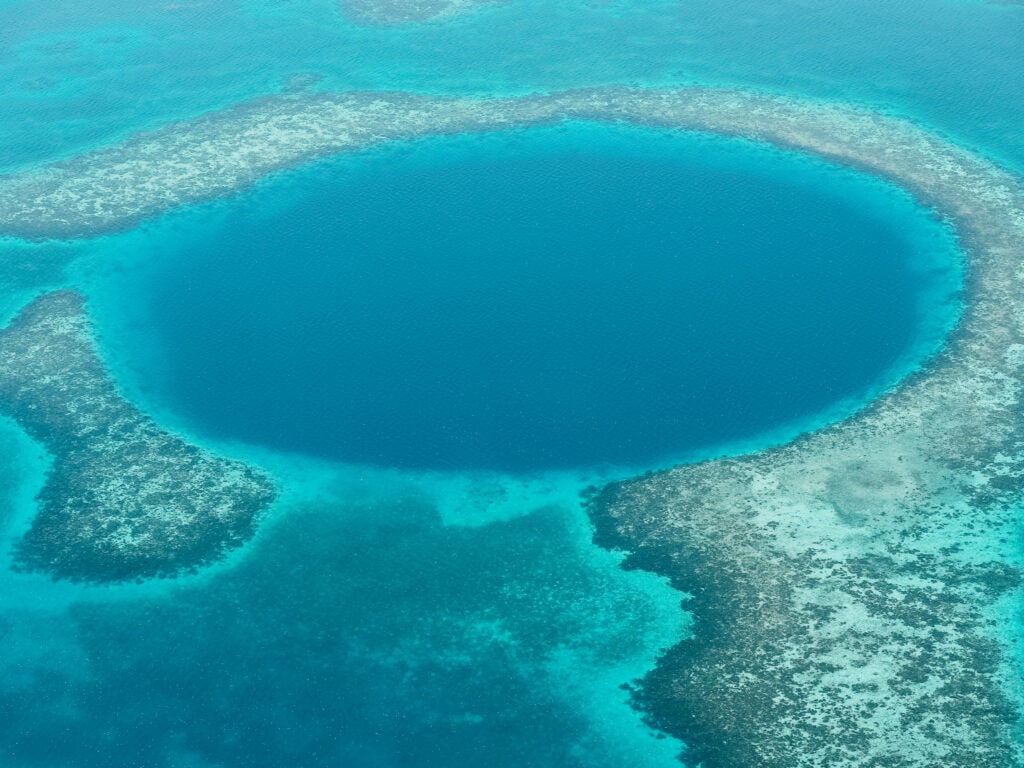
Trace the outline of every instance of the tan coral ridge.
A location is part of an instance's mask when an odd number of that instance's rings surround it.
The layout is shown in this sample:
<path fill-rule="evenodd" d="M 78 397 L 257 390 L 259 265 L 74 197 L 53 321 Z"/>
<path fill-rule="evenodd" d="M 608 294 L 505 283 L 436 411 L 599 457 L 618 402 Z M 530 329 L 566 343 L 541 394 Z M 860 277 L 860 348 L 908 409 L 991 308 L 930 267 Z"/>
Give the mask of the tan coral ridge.
<path fill-rule="evenodd" d="M 38 498 L 38 513 L 17 548 L 16 560 L 21 567 L 76 581 L 109 582 L 172 575 L 207 564 L 250 537 L 258 518 L 275 496 L 270 479 L 242 463 L 212 455 L 157 427 L 152 420 L 121 397 L 97 358 L 80 293 L 59 290 L 36 298 L 0 334 L 0 406 L 51 453 L 54 461 Z"/>
<path fill-rule="evenodd" d="M 609 486 L 588 504 L 601 543 L 632 552 L 627 565 L 657 570 L 694 595 L 695 637 L 670 650 L 636 692 L 655 724 L 683 738 L 692 747 L 687 760 L 711 767 L 891 766 L 904 768 L 1024 766 L 1018 729 L 1021 703 L 1007 682 L 1020 658 L 1007 637 L 1006 596 L 1020 593 L 1019 524 L 1014 506 L 1024 482 L 1022 378 L 1024 374 L 1024 199 L 1018 179 L 987 160 L 908 121 L 848 105 L 820 104 L 755 92 L 705 88 L 666 90 L 596 88 L 518 98 L 476 100 L 402 94 L 308 94 L 267 98 L 139 136 L 120 145 L 0 179 L 0 232 L 34 238 L 89 235 L 121 229 L 172 208 L 235 192 L 269 173 L 326 155 L 385 142 L 445 133 L 476 132 L 578 119 L 614 121 L 745 137 L 855 167 L 901 185 L 956 226 L 966 258 L 965 308 L 958 327 L 937 359 L 860 413 L 789 445 L 743 457 L 685 466 Z"/>

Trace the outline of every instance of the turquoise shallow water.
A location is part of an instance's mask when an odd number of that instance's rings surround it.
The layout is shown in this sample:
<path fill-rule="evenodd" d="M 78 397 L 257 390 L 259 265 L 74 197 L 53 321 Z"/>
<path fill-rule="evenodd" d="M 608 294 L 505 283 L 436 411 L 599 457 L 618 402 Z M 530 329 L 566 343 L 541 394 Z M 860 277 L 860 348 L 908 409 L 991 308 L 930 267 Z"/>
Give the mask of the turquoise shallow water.
<path fill-rule="evenodd" d="M 627 759 L 640 765 L 666 764 L 674 751 L 671 742 L 654 742 L 631 714 L 618 685 L 643 671 L 637 662 L 678 637 L 683 628 L 669 605 L 652 597 L 665 589 L 653 579 L 619 573 L 613 556 L 594 551 L 577 515 L 551 508 L 485 527 L 443 526 L 429 498 L 407 493 L 360 495 L 346 488 L 347 501 L 295 502 L 284 519 L 272 524 L 241 563 L 216 578 L 160 593 L 89 595 L 71 611 L 8 609 L 4 627 L 3 738 L 5 759 L 13 765 L 339 765 L 600 765 Z"/>
<path fill-rule="evenodd" d="M 743 84 L 824 98 L 870 103 L 909 113 L 1019 165 L 1024 143 L 1016 127 L 1024 102 L 1024 85 L 1014 71 L 1023 25 L 1020 8 L 977 0 L 906 0 L 882 5 L 872 2 L 759 2 L 616 2 L 515 0 L 439 24 L 366 30 L 345 22 L 333 0 L 281 4 L 272 0 L 247 0 L 233 4 L 147 0 L 126 6 L 117 0 L 63 1 L 41 6 L 31 0 L 18 0 L 0 5 L 0 42 L 5 140 L 0 150 L 0 168 L 65 155 L 130 133 L 281 88 L 294 74 L 315 73 L 332 89 L 394 88 L 428 92 L 519 92 L 608 83 L 686 83 Z"/>
<path fill-rule="evenodd" d="M 0 764 L 14 768 L 52 766 L 511 765 L 673 765 L 680 744 L 648 733 L 619 687 L 649 670 L 657 653 L 687 631 L 678 596 L 656 577 L 619 571 L 617 557 L 593 547 L 573 494 L 594 476 L 556 475 L 525 486 L 482 469 L 525 471 L 609 462 L 650 467 L 675 452 L 715 452 L 715 441 L 777 442 L 799 428 L 825 420 L 921 361 L 951 317 L 948 236 L 895 191 L 818 164 L 723 143 L 578 127 L 470 142 L 447 140 L 328 163 L 264 184 L 243 198 L 176 214 L 133 233 L 79 246 L 4 244 L 0 307 L 8 317 L 37 289 L 70 283 L 88 287 L 102 335 L 102 352 L 127 392 L 173 427 L 270 468 L 285 486 L 285 497 L 253 544 L 224 565 L 183 583 L 90 590 L 7 573 L 0 589 Z M 394 88 L 455 93 L 501 93 L 601 83 L 730 83 L 876 105 L 913 116 L 1022 168 L 1024 92 L 1016 61 L 1024 23 L 1022 9 L 977 2 L 824 3 L 512 2 L 440 24 L 377 31 L 347 24 L 331 2 L 283 3 L 0 2 L 0 168 L 23 166 L 112 142 L 131 133 L 286 87 L 292 74 L 317 73 L 328 88 Z M 727 275 L 742 267 L 750 294 L 734 294 L 728 307 L 700 305 L 698 334 L 665 302 L 647 317 L 651 345 L 641 351 L 624 342 L 617 353 L 665 356 L 678 347 L 743 350 L 744 331 L 762 333 L 757 363 L 779 373 L 772 393 L 758 372 L 739 393 L 712 387 L 709 394 L 747 398 L 744 412 L 708 403 L 701 423 L 616 424 L 598 401 L 591 430 L 553 450 L 533 433 L 482 452 L 479 441 L 427 446 L 400 432 L 374 448 L 375 429 L 345 447 L 335 439 L 351 412 L 331 411 L 354 349 L 298 382 L 307 388 L 286 423 L 275 423 L 260 396 L 291 391 L 285 373 L 310 369 L 342 335 L 331 309 L 338 282 L 318 286 L 316 301 L 300 302 L 315 266 L 341 281 L 336 262 L 316 248 L 353 236 L 346 219 L 331 217 L 357 188 L 363 197 L 358 235 L 409 240 L 435 208 L 417 212 L 408 230 L 383 231 L 377 203 L 432 187 L 444 169 L 453 197 L 483 217 L 488 206 L 470 192 L 511 178 L 520 190 L 560 175 L 539 216 L 552 216 L 582 194 L 608 211 L 636 178 L 641 164 L 647 189 L 662 189 L 646 210 L 658 221 L 669 215 L 668 201 L 705 214 L 684 239 L 716 232 L 740 260 L 749 244 L 735 229 L 737 209 L 763 216 L 776 203 L 770 229 L 785 238 L 789 273 L 714 262 Z M 2 490 L 8 541 L 25 529 L 44 468 L 40 452 L 4 423 Z M 833 282 L 812 295 L 785 275 L 839 276 L 813 270 L 826 225 L 852 249 L 871 243 L 869 261 L 841 263 L 848 296 Z M 634 315 L 643 287 L 683 290 L 724 273 L 661 271 L 627 281 Z M 285 357 L 208 332 L 229 313 L 244 327 L 274 334 Z M 466 284 L 416 270 L 411 249 L 401 276 L 417 275 L 421 301 L 465 296 Z M 301 453 L 407 467 L 478 470 L 423 477 L 324 464 Z M 620 188 L 589 186 L 581 154 L 614 173 Z M 306 240 L 299 265 L 280 262 L 281 241 Z M 471 277 L 465 245 L 451 254 L 448 271 Z M 823 229 L 804 232 L 780 189 Z M 784 318 L 796 360 L 775 354 Z M 802 364 L 812 374 L 829 365 L 834 378 L 784 377 Z M 818 328 L 801 319 L 824 308 L 836 324 Z M 553 279 L 576 279 L 583 269 L 567 259 Z M 787 306 L 756 304 L 768 284 Z M 421 413 L 424 431 L 452 416 Z M 261 248 L 263 269 L 249 270 L 247 258 Z M 681 354 L 670 374 L 693 375 Z M 300 452 L 285 456 L 253 442 Z M 806 346 L 811 331 L 827 342 Z"/>

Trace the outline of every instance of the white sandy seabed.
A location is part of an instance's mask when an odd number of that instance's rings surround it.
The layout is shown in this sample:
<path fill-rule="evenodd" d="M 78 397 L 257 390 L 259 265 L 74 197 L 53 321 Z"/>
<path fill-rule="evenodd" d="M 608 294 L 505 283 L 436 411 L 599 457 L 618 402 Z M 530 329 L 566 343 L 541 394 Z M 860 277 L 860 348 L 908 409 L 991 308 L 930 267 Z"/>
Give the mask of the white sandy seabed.
<path fill-rule="evenodd" d="M 678 585 L 701 589 L 701 575 L 718 574 L 707 585 L 729 610 L 727 624 L 705 626 L 716 633 L 714 649 L 701 649 L 701 612 L 686 660 L 669 685 L 649 686 L 650 698 L 672 699 L 685 715 L 678 726 L 718 741 L 705 755 L 707 765 L 810 766 L 1024 766 L 1017 720 L 1021 707 L 1020 516 L 1016 505 L 1024 482 L 1022 376 L 1024 372 L 1024 197 L 1018 179 L 982 157 L 902 119 L 844 105 L 812 103 L 755 92 L 701 88 L 670 90 L 597 88 L 517 98 L 476 100 L 389 93 L 310 93 L 268 97 L 132 138 L 118 145 L 0 179 L 0 234 L 33 240 L 87 237 L 125 229 L 171 209 L 234 193 L 272 173 L 321 157 L 386 142 L 447 133 L 479 132 L 582 118 L 745 137 L 848 165 L 901 186 L 954 225 L 966 255 L 966 301 L 962 320 L 939 355 L 920 371 L 849 419 L 785 445 L 742 457 L 690 464 L 610 486 L 591 506 L 596 523 L 627 550 L 661 555 L 662 572 Z"/>

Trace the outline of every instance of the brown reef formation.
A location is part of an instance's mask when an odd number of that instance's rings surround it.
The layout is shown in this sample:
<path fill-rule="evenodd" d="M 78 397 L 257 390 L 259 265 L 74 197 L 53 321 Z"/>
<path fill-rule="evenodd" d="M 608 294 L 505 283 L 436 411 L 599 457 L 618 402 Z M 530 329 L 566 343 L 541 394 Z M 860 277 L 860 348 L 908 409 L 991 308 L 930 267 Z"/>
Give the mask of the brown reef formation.
<path fill-rule="evenodd" d="M 75 581 L 106 582 L 175 575 L 213 561 L 251 536 L 256 522 L 275 496 L 267 477 L 241 463 L 212 455 L 157 427 L 152 420 L 121 397 L 96 355 L 80 293 L 59 290 L 36 298 L 0 334 L 0 407 L 51 453 L 53 463 L 37 499 L 39 507 L 31 527 L 17 546 L 16 561 L 20 567 Z"/>

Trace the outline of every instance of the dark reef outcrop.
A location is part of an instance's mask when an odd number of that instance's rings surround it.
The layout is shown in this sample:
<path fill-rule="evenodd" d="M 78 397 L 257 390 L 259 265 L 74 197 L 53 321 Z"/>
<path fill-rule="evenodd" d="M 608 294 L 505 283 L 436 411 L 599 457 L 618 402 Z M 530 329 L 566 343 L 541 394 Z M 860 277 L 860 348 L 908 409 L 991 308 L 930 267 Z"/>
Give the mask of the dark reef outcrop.
<path fill-rule="evenodd" d="M 914 551 L 913 545 L 884 554 L 813 551 L 786 555 L 749 521 L 752 511 L 736 504 L 729 517 L 713 502 L 702 507 L 701 474 L 708 468 L 698 464 L 687 483 L 677 469 L 671 480 L 658 476 L 610 485 L 588 502 L 597 544 L 629 552 L 622 567 L 666 574 L 674 587 L 690 595 L 685 606 L 695 614 L 694 636 L 665 651 L 655 668 L 632 686 L 633 699 L 652 727 L 672 734 L 688 744 L 684 762 L 709 768 L 811 765 L 931 766 L 941 752 L 944 766 L 997 768 L 1016 765 L 1010 733 L 1017 721 L 1017 706 L 999 687 L 1001 644 L 977 630 L 990 620 L 983 607 L 1020 586 L 1020 571 L 997 561 L 974 565 L 954 565 L 946 558 Z M 661 515 L 676 522 L 687 509 L 687 532 L 667 538 L 654 520 Z M 702 526 L 712 526 L 715 535 L 693 533 Z M 890 731 L 891 740 L 880 740 L 878 731 Z"/>
<path fill-rule="evenodd" d="M 240 462 L 215 456 L 163 430 L 118 393 L 96 354 L 80 293 L 64 290 L 42 295 L 26 306 L 0 334 L 0 407 L 48 450 L 54 460 L 38 498 L 38 513 L 16 548 L 17 566 L 76 581 L 107 582 L 173 575 L 213 561 L 251 536 L 257 519 L 275 497 L 274 487 L 266 476 Z"/>

